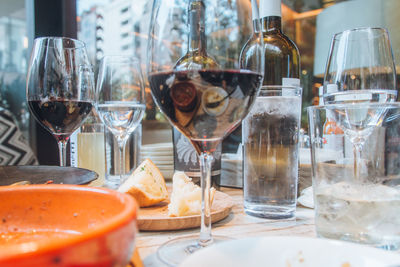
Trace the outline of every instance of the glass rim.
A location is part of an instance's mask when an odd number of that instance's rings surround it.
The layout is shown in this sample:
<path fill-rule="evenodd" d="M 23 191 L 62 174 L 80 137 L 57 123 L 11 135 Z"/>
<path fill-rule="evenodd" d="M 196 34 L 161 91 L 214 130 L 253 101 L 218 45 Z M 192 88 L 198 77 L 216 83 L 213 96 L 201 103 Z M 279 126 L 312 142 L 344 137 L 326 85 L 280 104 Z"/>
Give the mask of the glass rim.
<path fill-rule="evenodd" d="M 285 89 L 294 89 L 292 90 L 298 89 L 302 89 L 302 87 L 301 86 L 291 85 L 262 85 L 260 89 L 260 91 L 269 91 Z"/>
<path fill-rule="evenodd" d="M 381 34 L 385 34 L 388 35 L 388 31 L 386 28 L 378 27 L 357 27 L 355 28 L 349 29 L 339 32 L 338 32 L 334 34 L 332 39 L 334 40 L 338 40 L 342 35 L 347 34 L 353 32 L 355 32 L 372 31 L 370 30 L 380 32 Z"/>
<path fill-rule="evenodd" d="M 43 36 L 45 37 L 39 37 L 34 39 L 34 41 L 35 43 L 40 42 L 46 40 L 52 40 L 56 41 L 60 40 L 64 40 L 72 42 L 78 44 L 78 46 L 72 47 L 63 47 L 63 49 L 72 49 L 70 50 L 79 49 L 85 49 L 86 47 L 86 46 L 84 42 L 73 38 L 67 37 L 48 36 Z M 54 45 L 52 46 L 48 44 L 45 44 L 45 46 L 50 47 L 55 47 Z"/>
<path fill-rule="evenodd" d="M 315 106 L 311 106 L 307 107 L 307 110 L 310 111 L 323 110 L 323 109 L 327 110 L 336 109 L 359 109 L 369 107 L 379 107 L 396 108 L 400 108 L 400 102 L 380 102 L 382 103 L 377 102 L 374 102 L 370 103 L 351 103 L 331 104 L 321 105 Z"/>

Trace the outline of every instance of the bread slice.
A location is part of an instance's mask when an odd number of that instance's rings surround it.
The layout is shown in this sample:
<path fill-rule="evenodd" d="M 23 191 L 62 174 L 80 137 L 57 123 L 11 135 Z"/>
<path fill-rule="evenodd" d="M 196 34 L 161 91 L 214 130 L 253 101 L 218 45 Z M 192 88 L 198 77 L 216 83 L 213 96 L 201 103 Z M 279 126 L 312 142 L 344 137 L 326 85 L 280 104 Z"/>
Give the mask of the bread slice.
<path fill-rule="evenodd" d="M 157 166 L 148 158 L 139 165 L 131 175 L 118 189 L 119 192 L 123 192 L 132 195 L 137 201 L 140 207 L 146 207 L 154 205 L 160 203 L 168 198 L 168 193 L 165 182 L 164 178 Z"/>
<path fill-rule="evenodd" d="M 183 172 L 176 172 L 173 177 L 173 188 L 170 200 L 170 204 L 168 206 L 168 212 L 169 216 L 174 217 L 180 216 L 199 215 L 201 212 L 201 188 L 193 183 L 191 179 Z M 211 205 L 214 198 L 215 189 L 211 187 L 210 192 Z"/>

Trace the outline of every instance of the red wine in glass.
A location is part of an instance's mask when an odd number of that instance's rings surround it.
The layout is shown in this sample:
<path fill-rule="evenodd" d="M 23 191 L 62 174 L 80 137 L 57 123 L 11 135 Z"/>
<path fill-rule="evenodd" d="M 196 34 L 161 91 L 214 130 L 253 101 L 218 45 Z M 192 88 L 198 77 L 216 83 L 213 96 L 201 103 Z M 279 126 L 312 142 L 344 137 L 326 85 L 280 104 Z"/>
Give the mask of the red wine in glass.
<path fill-rule="evenodd" d="M 263 77 L 259 74 L 245 70 L 192 70 L 188 71 L 179 71 L 154 73 L 149 75 L 149 80 L 152 94 L 159 107 L 169 120 L 175 126 L 193 141 L 199 141 L 219 139 L 233 131 L 247 113 L 256 96 L 257 90 L 261 84 Z"/>
<path fill-rule="evenodd" d="M 57 100 L 29 100 L 28 105 L 31 111 L 39 122 L 51 132 L 53 133 L 57 140 L 62 139 L 65 134 L 68 140 L 71 133 L 78 129 L 81 125 L 84 119 L 90 112 L 92 108 L 92 102 L 55 99 Z"/>
<path fill-rule="evenodd" d="M 29 108 L 32 114 L 40 124 L 53 134 L 58 143 L 60 158 L 60 166 L 66 166 L 66 146 L 71 134 L 81 126 L 84 120 L 90 112 L 94 101 L 94 85 L 93 72 L 86 53 L 86 49 L 83 42 L 69 38 L 57 37 L 43 37 L 35 39 L 28 68 L 26 94 Z"/>

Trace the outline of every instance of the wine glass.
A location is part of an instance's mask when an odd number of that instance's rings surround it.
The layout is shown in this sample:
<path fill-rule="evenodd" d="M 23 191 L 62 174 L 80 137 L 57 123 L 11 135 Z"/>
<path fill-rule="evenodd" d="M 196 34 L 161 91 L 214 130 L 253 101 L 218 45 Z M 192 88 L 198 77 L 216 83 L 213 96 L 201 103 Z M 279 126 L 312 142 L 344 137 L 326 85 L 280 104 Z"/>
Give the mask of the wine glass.
<path fill-rule="evenodd" d="M 56 139 L 58 143 L 60 159 L 60 166 L 66 166 L 66 146 L 70 136 L 74 131 L 80 127 L 90 112 L 94 102 L 94 85 L 92 69 L 87 56 L 85 46 L 83 42 L 69 38 L 55 37 L 41 37 L 34 40 L 27 78 L 27 86 L 26 91 L 29 109 L 37 121 L 51 133 Z"/>
<path fill-rule="evenodd" d="M 201 175 L 202 201 L 200 235 L 189 236 L 171 240 L 159 248 L 158 255 L 162 261 L 170 265 L 177 265 L 187 256 L 198 249 L 227 238 L 211 236 L 210 191 L 212 153 L 226 136 L 238 126 L 249 111 L 257 95 L 261 85 L 264 71 L 263 44 L 258 17 L 256 0 L 154 0 L 150 27 L 148 57 L 148 77 L 152 94 L 155 102 L 173 126 L 189 139 L 199 156 Z"/>
<path fill-rule="evenodd" d="M 396 74 L 394 61 L 388 33 L 386 29 L 380 28 L 360 28 L 344 31 L 333 36 L 324 79 L 324 91 L 323 98 L 325 104 L 335 104 L 378 103 L 393 102 L 397 99 L 396 80 Z M 372 132 L 372 128 L 365 125 L 365 121 L 379 121 L 381 114 L 378 112 L 364 112 L 367 110 L 351 108 L 348 110 L 343 110 L 349 126 L 357 125 L 357 132 L 353 128 L 355 127 L 346 128 L 345 134 L 350 140 L 353 146 L 355 173 L 359 170 L 358 166 L 361 160 L 361 153 L 363 145 Z M 329 109 L 327 115 L 341 114 Z M 359 172 L 354 174 L 358 176 Z"/>
<path fill-rule="evenodd" d="M 323 96 L 325 104 L 335 104 L 351 102 L 391 102 L 395 101 L 397 97 L 396 82 L 396 73 L 393 55 L 387 30 L 382 28 L 358 28 L 344 31 L 333 36 L 327 62 L 324 80 L 324 94 Z"/>
<path fill-rule="evenodd" d="M 107 177 L 107 187 L 116 188 L 124 181 L 125 167 L 125 145 L 131 133 L 134 132 L 141 121 L 145 112 L 145 107 L 144 84 L 139 62 L 136 58 L 127 56 L 106 56 L 101 60 L 96 91 L 96 109 L 104 125 L 108 128 L 115 138 L 118 144 L 119 150 L 119 157 L 117 161 L 119 164 L 119 169 L 116 176 Z"/>

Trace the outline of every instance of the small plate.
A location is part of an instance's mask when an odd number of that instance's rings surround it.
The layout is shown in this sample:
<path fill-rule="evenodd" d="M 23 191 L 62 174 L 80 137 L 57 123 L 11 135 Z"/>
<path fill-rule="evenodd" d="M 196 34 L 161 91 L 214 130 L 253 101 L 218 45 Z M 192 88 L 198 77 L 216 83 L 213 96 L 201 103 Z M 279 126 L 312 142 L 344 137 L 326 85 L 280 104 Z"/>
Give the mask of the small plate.
<path fill-rule="evenodd" d="M 153 163 L 157 165 L 158 163 L 166 165 L 172 164 L 173 166 L 174 162 L 173 159 L 166 159 L 154 157 L 149 156 L 151 157 L 147 157 L 153 161 Z"/>
<path fill-rule="evenodd" d="M 154 143 L 156 144 L 152 144 L 142 145 L 141 148 L 142 151 L 172 151 L 173 147 L 172 143 Z"/>
<path fill-rule="evenodd" d="M 156 156 L 169 157 L 173 157 L 173 155 L 174 155 L 172 150 L 170 151 L 160 151 L 154 150 L 156 151 L 140 151 L 141 155 L 148 156 Z"/>
<path fill-rule="evenodd" d="M 187 229 L 199 227 L 201 223 L 201 215 L 195 215 L 176 217 L 170 217 L 168 214 L 168 206 L 169 200 L 150 207 L 141 208 L 138 219 L 138 226 L 141 231 L 167 231 Z M 230 213 L 233 206 L 233 201 L 231 197 L 225 193 L 219 191 L 215 191 L 214 200 L 211 209 L 211 221 L 214 223 L 226 218 Z M 168 186 L 169 195 L 171 195 L 172 187 Z"/>
<path fill-rule="evenodd" d="M 384 267 L 397 266 L 400 262 L 400 254 L 386 251 L 366 246 L 340 241 L 326 239 L 297 237 L 274 236 L 269 237 L 239 239 L 220 243 L 201 250 L 188 257 L 180 266 L 183 267 L 218 267 L 222 266 L 239 267 L 245 266 L 260 267 L 285 267 L 289 266 L 294 267 L 371 267 Z"/>

